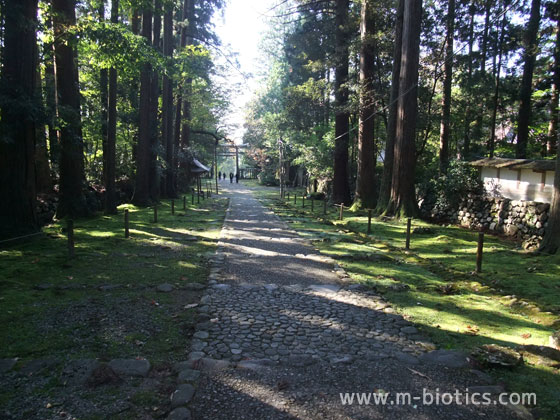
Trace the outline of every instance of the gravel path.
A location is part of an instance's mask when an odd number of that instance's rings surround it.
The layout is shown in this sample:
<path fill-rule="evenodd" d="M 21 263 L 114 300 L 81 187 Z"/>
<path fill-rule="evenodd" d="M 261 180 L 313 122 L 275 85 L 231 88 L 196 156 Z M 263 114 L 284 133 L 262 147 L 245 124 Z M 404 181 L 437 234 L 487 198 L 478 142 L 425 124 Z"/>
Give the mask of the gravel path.
<path fill-rule="evenodd" d="M 486 374 L 472 369 L 466 355 L 457 352 L 427 353 L 435 348 L 411 323 L 400 316 L 378 295 L 345 281 L 345 274 L 329 258 L 322 256 L 275 215 L 263 207 L 246 186 L 227 183 L 225 192 L 231 199 L 207 295 L 203 297 L 198 326 L 192 344 L 191 360 L 206 373 L 199 380 L 197 392 L 190 406 L 195 419 L 467 419 L 476 418 L 507 419 L 516 418 L 517 411 L 495 405 L 479 406 L 460 404 L 443 405 L 425 404 L 413 398 L 422 396 L 423 392 L 442 393 L 482 386 L 477 390 L 496 392 L 500 390 Z M 342 404 L 340 393 L 389 393 L 389 404 Z M 394 400 L 396 392 L 409 392 L 412 399 L 409 404 L 397 405 Z"/>

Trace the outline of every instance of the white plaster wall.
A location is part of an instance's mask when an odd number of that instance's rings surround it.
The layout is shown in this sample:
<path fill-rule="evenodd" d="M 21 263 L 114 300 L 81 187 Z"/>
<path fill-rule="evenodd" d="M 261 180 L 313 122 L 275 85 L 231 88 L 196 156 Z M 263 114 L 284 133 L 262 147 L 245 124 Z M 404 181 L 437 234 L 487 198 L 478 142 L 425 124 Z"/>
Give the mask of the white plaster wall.
<path fill-rule="evenodd" d="M 527 169 L 521 170 L 521 178 L 519 184 L 517 180 L 518 175 L 517 171 L 504 168 L 500 170 L 500 179 L 498 179 L 498 169 L 485 167 L 481 169 L 481 178 L 488 193 L 492 193 L 496 185 L 499 185 L 498 191 L 504 197 L 514 200 L 532 201 L 550 203 L 552 198 L 553 186 L 554 172 L 550 171 L 546 173 L 546 183 L 544 189 L 541 188 L 542 173 Z"/>

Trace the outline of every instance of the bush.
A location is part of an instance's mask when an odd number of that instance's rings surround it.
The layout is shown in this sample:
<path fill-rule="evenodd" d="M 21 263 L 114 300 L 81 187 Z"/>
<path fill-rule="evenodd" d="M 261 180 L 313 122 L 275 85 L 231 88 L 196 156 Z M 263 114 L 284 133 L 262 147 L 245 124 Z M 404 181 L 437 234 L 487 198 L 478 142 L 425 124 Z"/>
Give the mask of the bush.
<path fill-rule="evenodd" d="M 423 182 L 420 187 L 421 195 L 426 202 L 433 203 L 433 206 L 441 209 L 453 209 L 458 207 L 462 200 L 470 194 L 482 194 L 483 190 L 483 186 L 482 182 L 479 178 L 478 171 L 467 162 L 455 160 L 450 162 L 446 175 L 439 175 Z"/>

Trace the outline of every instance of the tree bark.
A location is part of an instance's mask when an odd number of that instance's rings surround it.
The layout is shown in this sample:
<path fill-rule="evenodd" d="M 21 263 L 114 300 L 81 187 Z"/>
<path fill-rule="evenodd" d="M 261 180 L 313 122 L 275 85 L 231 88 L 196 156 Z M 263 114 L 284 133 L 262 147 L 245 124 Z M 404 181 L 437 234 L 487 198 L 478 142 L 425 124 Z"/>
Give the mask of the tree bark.
<path fill-rule="evenodd" d="M 67 30 L 75 24 L 75 0 L 53 0 L 52 3 L 54 32 L 55 36 L 55 64 L 57 83 L 58 109 L 58 117 L 62 121 L 60 133 L 61 154 L 60 159 L 60 197 L 57 212 L 57 217 L 77 217 L 86 216 L 90 214 L 85 195 L 85 183 L 83 147 L 83 142 L 81 130 L 80 99 L 75 49 L 72 44 L 75 40 L 71 38 Z"/>
<path fill-rule="evenodd" d="M 151 64 L 147 62 L 143 64 L 140 79 L 139 129 L 136 163 L 137 163 L 136 182 L 136 186 L 133 201 L 136 205 L 146 206 L 151 204 L 150 193 L 150 168 L 151 152 L 150 148 L 151 144 L 151 105 L 152 69 Z M 142 14 L 142 35 L 150 44 L 152 37 L 152 13 L 150 8 L 146 8 Z"/>
<path fill-rule="evenodd" d="M 394 150 L 399 92 L 399 82 L 401 66 L 402 36 L 404 6 L 405 0 L 399 0 L 396 13 L 394 50 L 393 54 L 392 75 L 388 120 L 383 171 L 377 207 L 377 212 L 382 212 L 386 210 L 390 199 L 394 158 Z"/>
<path fill-rule="evenodd" d="M 496 123 L 500 89 L 503 48 L 505 33 L 505 27 L 507 19 L 507 13 L 504 14 L 501 21 L 498 50 L 498 57 L 495 77 L 493 98 L 492 103 L 492 112 L 490 126 L 491 132 L 488 147 L 489 157 L 493 159 L 495 150 L 495 143 Z M 503 7 L 507 6 L 504 2 Z"/>
<path fill-rule="evenodd" d="M 173 86 L 171 78 L 166 74 L 163 75 L 163 91 L 162 110 L 163 114 L 162 119 L 162 142 L 165 149 L 165 156 L 166 166 L 164 192 L 167 197 L 172 198 L 177 196 L 174 181 L 174 153 L 173 130 Z M 163 52 L 166 57 L 171 57 L 173 53 L 173 12 L 171 7 L 164 15 L 164 21 Z"/>
<path fill-rule="evenodd" d="M 549 107 L 550 113 L 550 117 L 547 140 L 547 154 L 550 155 L 553 153 L 558 142 L 558 123 L 559 99 L 560 77 L 560 16 L 556 15 L 557 25 L 555 29 L 556 33 L 556 40 L 554 52 L 553 73 L 553 82 L 551 88 L 551 97 Z"/>
<path fill-rule="evenodd" d="M 180 147 L 184 152 L 190 147 L 191 127 L 191 106 L 192 84 L 192 78 L 188 77 L 183 87 L 182 98 L 182 105 L 181 132 Z M 182 48 L 193 43 L 192 35 L 195 30 L 194 18 L 195 6 L 195 0 L 184 0 L 183 11 L 183 21 L 187 20 L 187 25 L 183 26 L 181 34 L 181 46 Z M 189 163 L 185 157 L 180 164 L 181 186 L 184 190 L 188 185 L 190 181 Z"/>
<path fill-rule="evenodd" d="M 557 252 L 560 247 L 560 142 L 557 142 L 557 154 L 554 184 L 553 197 L 550 210 L 548 224 L 543 240 L 539 248 L 539 252 L 554 254 Z"/>
<path fill-rule="evenodd" d="M 35 169 L 34 154 L 36 130 L 36 124 L 33 116 L 34 112 L 36 83 L 36 60 L 37 0 L 9 0 L 4 3 L 4 31 L 2 55 L 1 93 L 3 97 L 0 124 L 0 192 L 0 239 L 5 239 L 34 232 L 38 229 L 35 212 Z"/>
<path fill-rule="evenodd" d="M 356 192 L 354 205 L 360 208 L 374 208 L 376 204 L 376 187 L 375 172 L 376 156 L 374 132 L 374 121 L 375 110 L 373 92 L 373 83 L 375 75 L 375 40 L 373 39 L 375 30 L 375 18 L 372 0 L 362 0 L 361 5 L 360 33 L 361 39 L 360 70 L 360 103 L 358 145 L 358 164 L 356 184 Z"/>
<path fill-rule="evenodd" d="M 461 153 L 462 158 L 467 158 L 470 153 L 471 133 L 472 112 L 471 101 L 471 93 L 472 71 L 473 67 L 472 62 L 474 38 L 474 19 L 476 11 L 475 5 L 471 4 L 469 7 L 469 13 L 470 17 L 469 22 L 468 60 L 467 69 L 467 74 L 465 86 L 466 96 L 465 117 L 464 126 L 463 143 Z"/>
<path fill-rule="evenodd" d="M 516 158 L 526 158 L 529 134 L 529 126 L 531 122 L 532 112 L 531 102 L 533 73 L 538 47 L 538 33 L 540 21 L 540 12 L 541 0 L 532 0 L 530 16 L 524 37 L 524 65 L 520 95 L 520 104 L 517 123 L 517 135 Z"/>
<path fill-rule="evenodd" d="M 103 156 L 103 173 L 102 178 L 105 184 L 106 182 L 107 176 L 106 172 L 107 166 L 106 160 L 108 155 L 107 135 L 108 101 L 108 70 L 105 68 L 101 68 L 99 76 L 100 105 L 101 133 Z M 99 4 L 99 18 L 100 22 L 105 21 L 105 2 L 101 1 Z"/>
<path fill-rule="evenodd" d="M 35 180 L 36 192 L 41 193 L 51 192 L 53 188 L 53 185 L 48 157 L 47 138 L 46 139 L 45 123 L 41 124 L 36 124 L 36 135 L 35 158 Z M 39 63 L 39 49 L 35 47 L 36 58 L 35 56 L 36 82 L 36 87 L 35 91 L 36 99 L 39 104 L 43 104 L 42 91 L 41 87 L 42 85 L 41 73 Z M 40 110 L 44 111 L 43 105 Z"/>
<path fill-rule="evenodd" d="M 415 143 L 417 108 L 417 92 L 419 57 L 419 50 L 422 9 L 422 0 L 405 2 L 403 24 L 401 67 L 399 83 L 399 97 L 398 102 L 397 117 L 391 197 L 386 213 L 401 216 L 413 216 L 417 214 L 417 205 L 414 186 L 416 158 Z"/>
<path fill-rule="evenodd" d="M 348 19 L 349 0 L 338 0 L 336 4 L 335 58 L 335 136 L 334 159 L 333 190 L 332 200 L 336 203 L 343 203 L 347 205 L 350 203 L 350 191 L 348 177 L 349 115 L 347 108 L 349 94 L 347 85 L 348 79 L 349 48 Z"/>
<path fill-rule="evenodd" d="M 442 104 L 442 114 L 440 132 L 440 148 L 439 152 L 440 164 L 440 173 L 446 174 L 449 163 L 449 148 L 450 126 L 451 94 L 453 70 L 453 52 L 455 13 L 455 0 L 448 0 L 448 9 L 446 21 L 445 61 L 444 68 L 443 93 Z"/>
<path fill-rule="evenodd" d="M 159 201 L 160 195 L 160 170 L 158 162 L 158 153 L 160 142 L 158 127 L 159 120 L 158 117 L 160 89 L 160 76 L 157 70 L 152 70 L 152 82 L 150 102 L 150 130 L 151 134 L 150 139 L 150 196 L 152 201 Z M 154 0 L 153 27 L 153 32 L 152 45 L 154 49 L 160 51 L 161 29 L 161 17 L 162 9 L 161 0 Z"/>
<path fill-rule="evenodd" d="M 109 70 L 108 105 L 107 140 L 107 156 L 103 163 L 106 165 L 105 174 L 105 185 L 106 189 L 105 204 L 105 212 L 108 214 L 115 214 L 117 211 L 117 205 L 115 184 L 116 172 L 116 138 L 117 116 L 117 69 L 112 67 Z M 111 17 L 111 23 L 115 24 L 118 23 L 118 14 L 119 0 L 112 0 Z"/>

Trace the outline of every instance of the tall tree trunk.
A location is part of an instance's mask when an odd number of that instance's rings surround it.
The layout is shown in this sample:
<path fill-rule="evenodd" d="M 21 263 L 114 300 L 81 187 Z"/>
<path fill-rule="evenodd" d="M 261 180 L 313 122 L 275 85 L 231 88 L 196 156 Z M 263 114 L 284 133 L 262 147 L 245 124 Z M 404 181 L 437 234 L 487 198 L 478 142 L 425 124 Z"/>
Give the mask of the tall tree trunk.
<path fill-rule="evenodd" d="M 171 78 L 165 73 L 163 77 L 162 124 L 162 142 L 165 149 L 166 170 L 165 175 L 164 193 L 167 197 L 172 198 L 176 196 L 175 186 L 173 181 L 174 165 L 173 120 L 173 87 Z M 171 57 L 173 53 L 173 11 L 170 7 L 165 13 L 164 18 L 163 52 L 166 57 Z"/>
<path fill-rule="evenodd" d="M 106 192 L 105 203 L 105 212 L 108 214 L 113 214 L 117 212 L 116 191 L 115 185 L 116 171 L 116 139 L 117 117 L 117 69 L 112 67 L 109 71 L 108 102 L 107 142 L 107 156 L 103 163 L 107 166 L 104 171 L 106 176 L 105 181 Z M 118 23 L 118 14 L 119 0 L 112 0 L 111 15 L 111 23 L 115 24 Z"/>
<path fill-rule="evenodd" d="M 376 156 L 374 132 L 374 110 L 373 84 L 375 75 L 375 42 L 374 38 L 375 26 L 375 18 L 372 0 L 361 0 L 361 8 L 360 32 L 361 40 L 360 69 L 360 103 L 358 145 L 358 162 L 355 203 L 356 207 L 374 208 L 376 201 L 376 193 L 375 170 Z"/>
<path fill-rule="evenodd" d="M 440 164 L 440 173 L 446 174 L 449 163 L 449 148 L 450 126 L 451 93 L 453 70 L 453 53 L 454 32 L 455 20 L 455 0 L 448 0 L 448 9 L 446 21 L 445 61 L 444 68 L 443 92 L 442 105 L 442 114 L 440 130 L 440 148 L 439 152 Z"/>
<path fill-rule="evenodd" d="M 108 100 L 108 70 L 105 68 L 101 68 L 99 76 L 100 105 L 101 133 L 103 156 L 103 173 L 102 178 L 105 184 L 107 177 L 106 171 L 107 167 L 106 161 L 108 154 L 107 136 Z M 100 22 L 105 21 L 105 5 L 103 0 L 99 4 L 99 16 Z"/>
<path fill-rule="evenodd" d="M 145 62 L 141 71 L 140 82 L 139 126 L 138 143 L 136 157 L 137 166 L 136 179 L 136 185 L 133 202 L 138 205 L 148 205 L 151 203 L 150 194 L 150 186 L 151 136 L 151 92 L 152 83 L 151 79 L 152 71 L 151 63 Z M 151 8 L 146 8 L 142 14 L 142 35 L 150 44 L 152 37 L 152 15 Z"/>
<path fill-rule="evenodd" d="M 505 27 L 507 19 L 507 13 L 504 13 L 500 27 L 500 33 L 498 43 L 498 54 L 497 65 L 495 75 L 494 89 L 492 103 L 492 112 L 490 126 L 491 133 L 488 145 L 489 158 L 494 158 L 495 147 L 496 123 L 500 89 L 503 48 L 505 33 Z M 503 5 L 504 9 L 508 4 L 504 1 Z"/>
<path fill-rule="evenodd" d="M 182 94 L 182 105 L 181 134 L 180 147 L 184 152 L 190 147 L 191 129 L 191 106 L 192 84 L 192 77 L 186 79 Z M 183 11 L 183 20 L 187 20 L 187 25 L 183 27 L 181 34 L 181 46 L 182 48 L 193 43 L 193 39 L 190 35 L 194 34 L 195 28 L 194 18 L 195 6 L 195 0 L 184 0 Z M 180 164 L 181 169 L 180 173 L 181 177 L 181 188 L 186 188 L 190 182 L 189 162 L 184 158 Z"/>
<path fill-rule="evenodd" d="M 37 0 L 9 0 L 4 2 L 4 31 L 2 55 L 2 69 L 0 90 L 3 100 L 0 122 L 0 197 L 0 240 L 34 232 L 38 229 L 35 212 L 35 167 L 34 156 L 36 129 L 34 114 L 36 87 L 36 60 Z"/>
<path fill-rule="evenodd" d="M 520 104 L 517 125 L 517 135 L 516 158 L 527 158 L 527 151 L 529 132 L 529 126 L 531 122 L 532 112 L 531 104 L 533 72 L 538 48 L 538 33 L 540 21 L 540 12 L 541 0 L 532 0 L 530 18 L 524 36 L 524 65 L 520 95 Z"/>
<path fill-rule="evenodd" d="M 46 137 L 45 124 L 36 124 L 35 167 L 36 192 L 41 193 L 52 192 L 53 185 L 48 157 L 47 139 Z M 37 101 L 42 104 L 43 103 L 41 85 L 42 87 L 41 73 L 39 63 L 39 49 L 35 48 L 36 58 L 36 62 L 35 66 L 36 70 L 36 87 L 35 92 Z"/>
<path fill-rule="evenodd" d="M 473 66 L 472 63 L 474 36 L 474 18 L 476 13 L 476 9 L 474 4 L 469 5 L 469 13 L 470 17 L 469 22 L 468 60 L 467 69 L 467 75 L 465 85 L 466 99 L 464 127 L 463 142 L 461 153 L 462 158 L 467 158 L 470 153 L 471 133 L 472 111 L 471 105 L 472 75 Z"/>
<path fill-rule="evenodd" d="M 150 104 L 150 129 L 151 133 L 150 156 L 150 196 L 153 201 L 158 201 L 160 196 L 160 173 L 158 159 L 158 152 L 160 141 L 158 126 L 159 97 L 160 93 L 160 77 L 157 71 L 153 69 L 152 76 L 152 82 Z M 161 0 L 154 0 L 153 31 L 152 45 L 156 50 L 160 51 L 161 29 L 161 17 L 162 9 Z"/>
<path fill-rule="evenodd" d="M 55 127 L 55 123 L 57 111 L 56 84 L 56 80 L 54 68 L 54 46 L 53 42 L 43 42 L 43 61 L 45 70 L 44 85 L 45 111 L 47 122 L 48 144 L 48 150 L 52 172 L 51 177 L 54 183 L 57 182 L 55 177 L 58 172 L 58 167 L 60 152 L 60 145 L 59 132 Z M 45 23 L 47 29 L 52 30 L 52 17 L 46 16 Z"/>
<path fill-rule="evenodd" d="M 83 142 L 81 130 L 80 97 L 77 74 L 76 55 L 68 29 L 75 25 L 75 0 L 53 0 L 52 4 L 55 41 L 55 66 L 57 82 L 58 108 L 58 117 L 62 121 L 60 133 L 61 154 L 60 159 L 60 196 L 57 214 L 59 218 L 67 216 L 72 217 L 87 216 L 90 212 L 86 201 L 83 147 Z"/>
<path fill-rule="evenodd" d="M 553 197 L 550 210 L 548 223 L 545 234 L 540 246 L 539 251 L 544 253 L 555 254 L 560 247 L 560 142 L 557 142 L 557 154 L 554 184 Z"/>
<path fill-rule="evenodd" d="M 488 41 L 491 21 L 490 23 L 491 6 L 496 0 L 485 0 L 485 17 L 481 48 L 480 52 L 481 56 L 480 65 L 480 74 L 478 86 L 478 97 L 480 98 L 476 122 L 473 131 L 473 138 L 480 142 L 482 135 L 482 129 L 486 106 L 485 98 L 486 86 L 486 65 L 488 45 Z"/>
<path fill-rule="evenodd" d="M 389 109 L 383 171 L 377 207 L 377 211 L 381 212 L 385 211 L 390 200 L 394 158 L 394 151 L 396 128 L 399 91 L 399 82 L 401 67 L 402 39 L 403 20 L 404 6 L 405 0 L 399 0 L 396 12 L 395 35 L 392 69 L 392 76 Z"/>
<path fill-rule="evenodd" d="M 551 97 L 549 106 L 550 114 L 550 120 L 548 129 L 547 144 L 547 154 L 552 154 L 558 142 L 558 123 L 560 76 L 560 13 L 558 13 L 556 17 L 557 21 L 556 32 L 556 40 L 554 52 L 553 73 L 553 82 L 551 88 Z"/>
<path fill-rule="evenodd" d="M 335 41 L 335 135 L 334 160 L 333 193 L 332 200 L 336 203 L 345 203 L 347 206 L 350 202 L 350 192 L 348 176 L 349 117 L 348 109 L 347 111 L 349 94 L 347 85 L 348 79 L 349 48 L 348 17 L 349 0 L 338 0 L 336 3 L 336 15 L 335 20 L 336 24 Z"/>
<path fill-rule="evenodd" d="M 419 50 L 422 9 L 422 0 L 405 2 L 403 21 L 403 25 L 401 67 L 399 85 L 399 92 L 394 157 L 394 163 L 391 193 L 391 198 L 387 210 L 387 214 L 394 214 L 400 216 L 413 216 L 417 214 L 417 205 L 414 185 L 416 160 L 415 141 L 417 109 L 417 91 L 419 60 Z"/>

